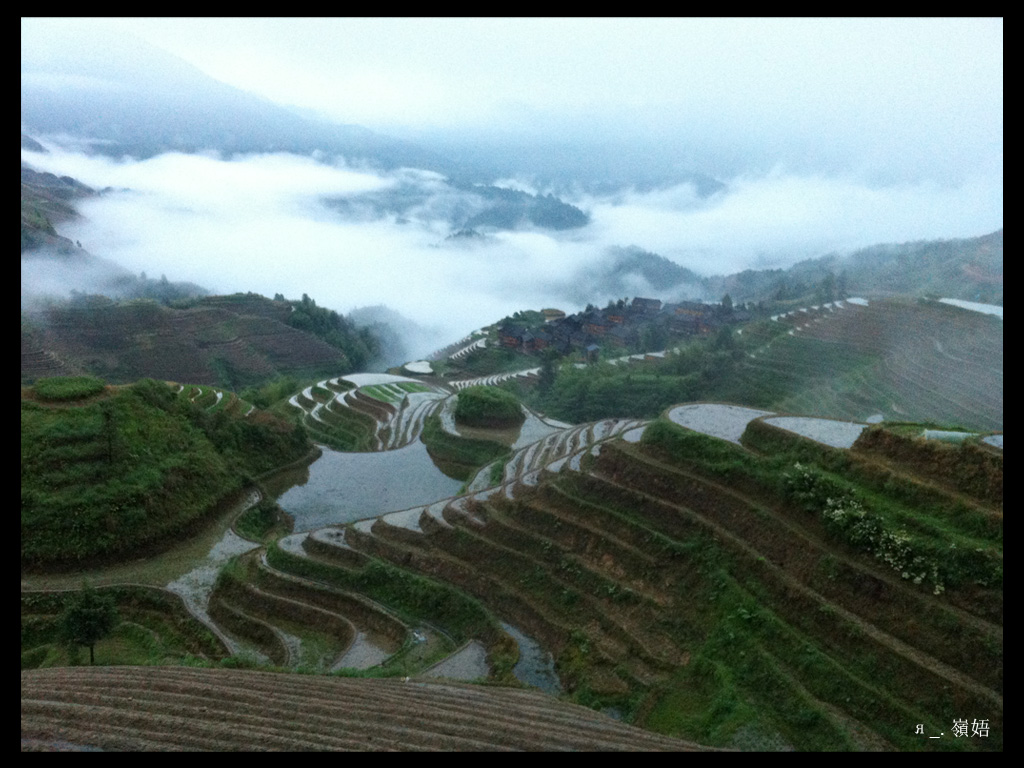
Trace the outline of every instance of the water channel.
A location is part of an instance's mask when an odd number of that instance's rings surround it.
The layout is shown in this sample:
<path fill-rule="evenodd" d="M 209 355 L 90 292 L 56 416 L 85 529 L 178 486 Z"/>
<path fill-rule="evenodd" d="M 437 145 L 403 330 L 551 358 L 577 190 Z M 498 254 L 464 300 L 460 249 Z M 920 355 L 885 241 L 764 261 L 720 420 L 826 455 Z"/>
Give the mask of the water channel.
<path fill-rule="evenodd" d="M 537 642 L 509 624 L 502 622 L 502 627 L 516 642 L 519 648 L 519 660 L 513 669 L 513 673 L 516 678 L 527 685 L 533 686 L 547 693 L 557 695 L 563 692 L 563 688 L 555 670 L 553 656 L 543 649 Z"/>

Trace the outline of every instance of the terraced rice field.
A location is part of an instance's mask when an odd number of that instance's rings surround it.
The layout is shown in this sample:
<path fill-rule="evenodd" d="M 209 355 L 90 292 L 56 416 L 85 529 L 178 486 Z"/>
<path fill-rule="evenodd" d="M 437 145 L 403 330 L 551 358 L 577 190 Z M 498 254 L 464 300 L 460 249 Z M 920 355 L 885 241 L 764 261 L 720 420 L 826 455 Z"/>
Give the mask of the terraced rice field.
<path fill-rule="evenodd" d="M 851 448 L 864 429 L 866 425 L 843 421 L 803 417 L 775 417 L 765 419 L 769 423 L 813 440 L 837 448 Z"/>
<path fill-rule="evenodd" d="M 737 374 L 752 386 L 770 384 L 792 393 L 774 404 L 778 410 L 860 421 L 879 411 L 889 420 L 932 421 L 982 430 L 1001 430 L 1003 398 L 1002 320 L 938 303 L 921 303 L 902 300 L 849 301 L 839 307 L 827 306 L 776 316 L 776 321 L 788 325 L 792 335 L 784 335 L 746 361 Z"/>
<path fill-rule="evenodd" d="M 114 751 L 442 750 L 447 751 L 515 750 L 698 750 L 694 743 L 645 732 L 582 707 L 567 704 L 537 692 L 467 686 L 446 682 L 330 678 L 228 670 L 144 667 L 66 668 L 22 672 L 22 750 L 51 751 L 98 749 Z"/>
<path fill-rule="evenodd" d="M 771 412 L 725 404 L 694 404 L 675 407 L 669 410 L 668 417 L 672 422 L 692 430 L 728 441 L 740 445 L 740 438 L 751 420 L 771 414 Z"/>
<path fill-rule="evenodd" d="M 324 380 L 291 397 L 288 403 L 303 413 L 304 424 L 315 439 L 342 450 L 355 451 L 390 450 L 405 446 L 417 439 L 428 416 L 449 393 L 410 378 L 383 374 L 354 374 L 341 378 Z"/>
<path fill-rule="evenodd" d="M 910 749 L 914 739 L 893 723 L 913 720 L 938 725 L 968 705 L 1001 723 L 1002 625 L 980 603 L 972 609 L 969 599 L 937 600 L 861 555 L 834 546 L 819 526 L 747 483 L 738 488 L 722 485 L 697 464 L 673 464 L 640 442 L 644 422 L 610 420 L 559 431 L 516 451 L 503 468 L 501 485 L 488 487 L 486 467 L 465 496 L 360 522 L 331 538 L 314 535 L 317 559 L 387 563 L 453 585 L 527 633 L 556 658 L 559 675 L 570 692 L 580 685 L 603 702 L 646 701 L 633 715 L 644 726 L 726 746 L 752 748 Z M 767 412 L 724 405 L 696 404 L 669 410 L 670 419 L 736 444 L 747 423 Z M 727 689 L 740 699 L 762 704 L 746 710 L 744 726 L 732 730 L 696 725 L 679 713 L 704 710 Z M 846 443 L 862 425 L 783 417 L 778 424 L 821 444 Z M 713 695 L 688 665 L 697 658 L 740 676 Z"/>
<path fill-rule="evenodd" d="M 462 494 L 344 525 L 332 525 L 284 539 L 264 552 L 244 557 L 211 596 L 209 614 L 229 641 L 277 664 L 321 670 L 370 666 L 401 679 L 363 680 L 204 670 L 70 670 L 23 672 L 23 748 L 50 748 L 61 743 L 115 749 L 687 749 L 697 742 L 746 749 L 1002 749 L 1002 591 L 979 582 L 935 596 L 856 548 L 836 544 L 821 521 L 797 508 L 749 468 L 763 463 L 778 478 L 772 454 L 752 455 L 740 439 L 753 421 L 781 427 L 832 473 L 864 425 L 790 416 L 727 404 L 693 403 L 667 410 L 689 450 L 672 454 L 645 421 L 614 418 L 577 426 L 545 422 L 515 443 L 507 460 L 481 468 Z M 429 414 L 443 410 L 448 393 L 402 377 L 366 374 L 322 381 L 291 398 L 313 436 L 348 441 L 359 450 L 392 450 L 416 441 Z M 1001 551 L 1002 509 L 955 494 L 901 465 L 874 456 L 857 458 L 859 476 L 918 491 L 929 504 L 895 510 L 933 537 Z M 760 364 L 782 373 L 831 344 L 857 362 L 886 348 L 871 332 L 855 343 L 827 329 L 834 319 L 877 306 L 849 305 L 816 323 L 802 315 L 779 319 L 797 325 Z M 535 693 L 427 682 L 426 677 L 488 674 L 499 683 L 525 679 L 515 663 L 530 654 L 553 659 L 554 691 L 621 712 L 635 723 L 686 742 L 639 731 Z M 917 722 L 938 733 L 961 717 L 988 719 L 993 736 L 986 741 L 927 743 L 913 735 Z M 936 353 L 964 360 L 971 343 L 933 339 Z M 906 378 L 883 395 L 906 405 Z M 873 372 L 858 387 L 887 387 Z M 858 327 L 883 331 L 884 317 Z M 852 395 L 844 406 L 836 410 L 864 406 Z"/>

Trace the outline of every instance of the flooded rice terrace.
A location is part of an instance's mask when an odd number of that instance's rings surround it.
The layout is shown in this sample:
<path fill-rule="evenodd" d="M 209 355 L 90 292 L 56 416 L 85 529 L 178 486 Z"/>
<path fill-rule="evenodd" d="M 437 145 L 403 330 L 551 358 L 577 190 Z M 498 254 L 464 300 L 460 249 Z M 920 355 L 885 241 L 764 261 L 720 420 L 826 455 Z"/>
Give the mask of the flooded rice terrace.
<path fill-rule="evenodd" d="M 322 456 L 308 467 L 308 479 L 287 489 L 278 499 L 279 505 L 294 518 L 294 532 L 300 532 L 358 520 L 433 502 L 456 494 L 463 483 L 446 476 L 434 464 L 423 443 L 416 441 L 406 447 L 391 451 L 364 453 L 339 452 L 324 447 Z"/>

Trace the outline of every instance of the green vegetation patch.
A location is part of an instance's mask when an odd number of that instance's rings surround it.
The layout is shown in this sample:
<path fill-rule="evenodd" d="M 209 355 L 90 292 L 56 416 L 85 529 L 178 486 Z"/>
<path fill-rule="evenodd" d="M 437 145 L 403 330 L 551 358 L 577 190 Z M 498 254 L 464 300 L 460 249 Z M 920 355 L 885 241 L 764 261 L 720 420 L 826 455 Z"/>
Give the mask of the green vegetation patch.
<path fill-rule="evenodd" d="M 930 425 L 901 425 L 895 429 L 883 424 L 866 429 L 855 445 L 856 450 L 897 461 L 918 475 L 979 499 L 988 504 L 1003 506 L 1003 457 L 970 443 L 947 443 L 925 440 L 919 437 L 924 428 L 935 428 Z"/>
<path fill-rule="evenodd" d="M 277 504 L 273 499 L 264 497 L 260 502 L 244 511 L 235 522 L 234 527 L 238 534 L 252 541 L 262 542 L 276 529 L 284 527 L 284 514 Z"/>
<path fill-rule="evenodd" d="M 455 411 L 456 422 L 467 426 L 489 428 L 501 428 L 520 424 L 526 419 L 518 400 L 511 393 L 494 387 L 484 386 L 474 386 L 461 390 L 458 395 Z"/>
<path fill-rule="evenodd" d="M 743 441 L 766 453 L 759 455 L 717 439 L 686 430 L 661 418 L 646 429 L 641 444 L 677 465 L 689 467 L 771 503 L 793 504 L 817 516 L 830 536 L 860 552 L 867 553 L 906 579 L 939 594 L 948 588 L 972 585 L 1002 589 L 1002 523 L 931 487 L 913 483 L 898 473 L 887 473 L 871 465 L 858 462 L 850 452 L 825 447 L 756 420 L 749 425 Z"/>
<path fill-rule="evenodd" d="M 105 383 L 98 378 L 87 376 L 78 376 L 74 377 L 57 377 L 41 379 L 36 382 L 33 388 L 35 395 L 41 400 L 54 402 L 78 400 L 98 394 L 104 390 Z"/>
<path fill-rule="evenodd" d="M 188 663 L 195 659 L 221 660 L 227 651 L 211 632 L 188 613 L 180 599 L 160 589 L 140 586 L 99 587 L 94 591 L 115 604 L 118 620 L 110 633 L 95 642 L 95 662 L 104 665 L 158 665 Z M 23 669 L 86 663 L 81 650 L 61 640 L 61 618 L 80 592 L 63 592 L 24 592 L 21 597 L 21 648 Z"/>
<path fill-rule="evenodd" d="M 23 398 L 21 430 L 22 441 L 21 522 L 22 566 L 33 568 L 74 567 L 138 555 L 140 548 L 157 546 L 201 523 L 224 497 L 241 487 L 249 478 L 304 456 L 309 448 L 304 429 L 261 411 L 243 419 L 222 410 L 209 413 L 175 394 L 166 384 L 146 379 L 107 398 L 70 408 L 43 407 Z"/>
<path fill-rule="evenodd" d="M 426 419 L 420 438 L 427 448 L 428 453 L 444 474 L 458 480 L 467 481 L 482 467 L 497 459 L 506 457 L 509 453 L 508 447 L 494 441 L 464 438 L 452 435 L 443 429 L 439 415 L 435 414 Z"/>

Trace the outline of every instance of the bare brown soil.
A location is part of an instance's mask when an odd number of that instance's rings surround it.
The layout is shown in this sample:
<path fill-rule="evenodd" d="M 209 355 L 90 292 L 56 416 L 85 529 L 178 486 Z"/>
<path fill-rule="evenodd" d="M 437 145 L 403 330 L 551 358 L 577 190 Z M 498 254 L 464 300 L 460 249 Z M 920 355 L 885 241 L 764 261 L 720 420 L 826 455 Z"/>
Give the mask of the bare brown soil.
<path fill-rule="evenodd" d="M 333 678 L 233 670 L 150 667 L 75 667 L 22 672 L 22 750 L 27 751 L 96 748 L 113 751 L 136 750 L 688 750 L 704 749 L 692 743 L 650 733 L 614 720 L 591 710 L 562 702 L 535 691 L 414 680 Z"/>

